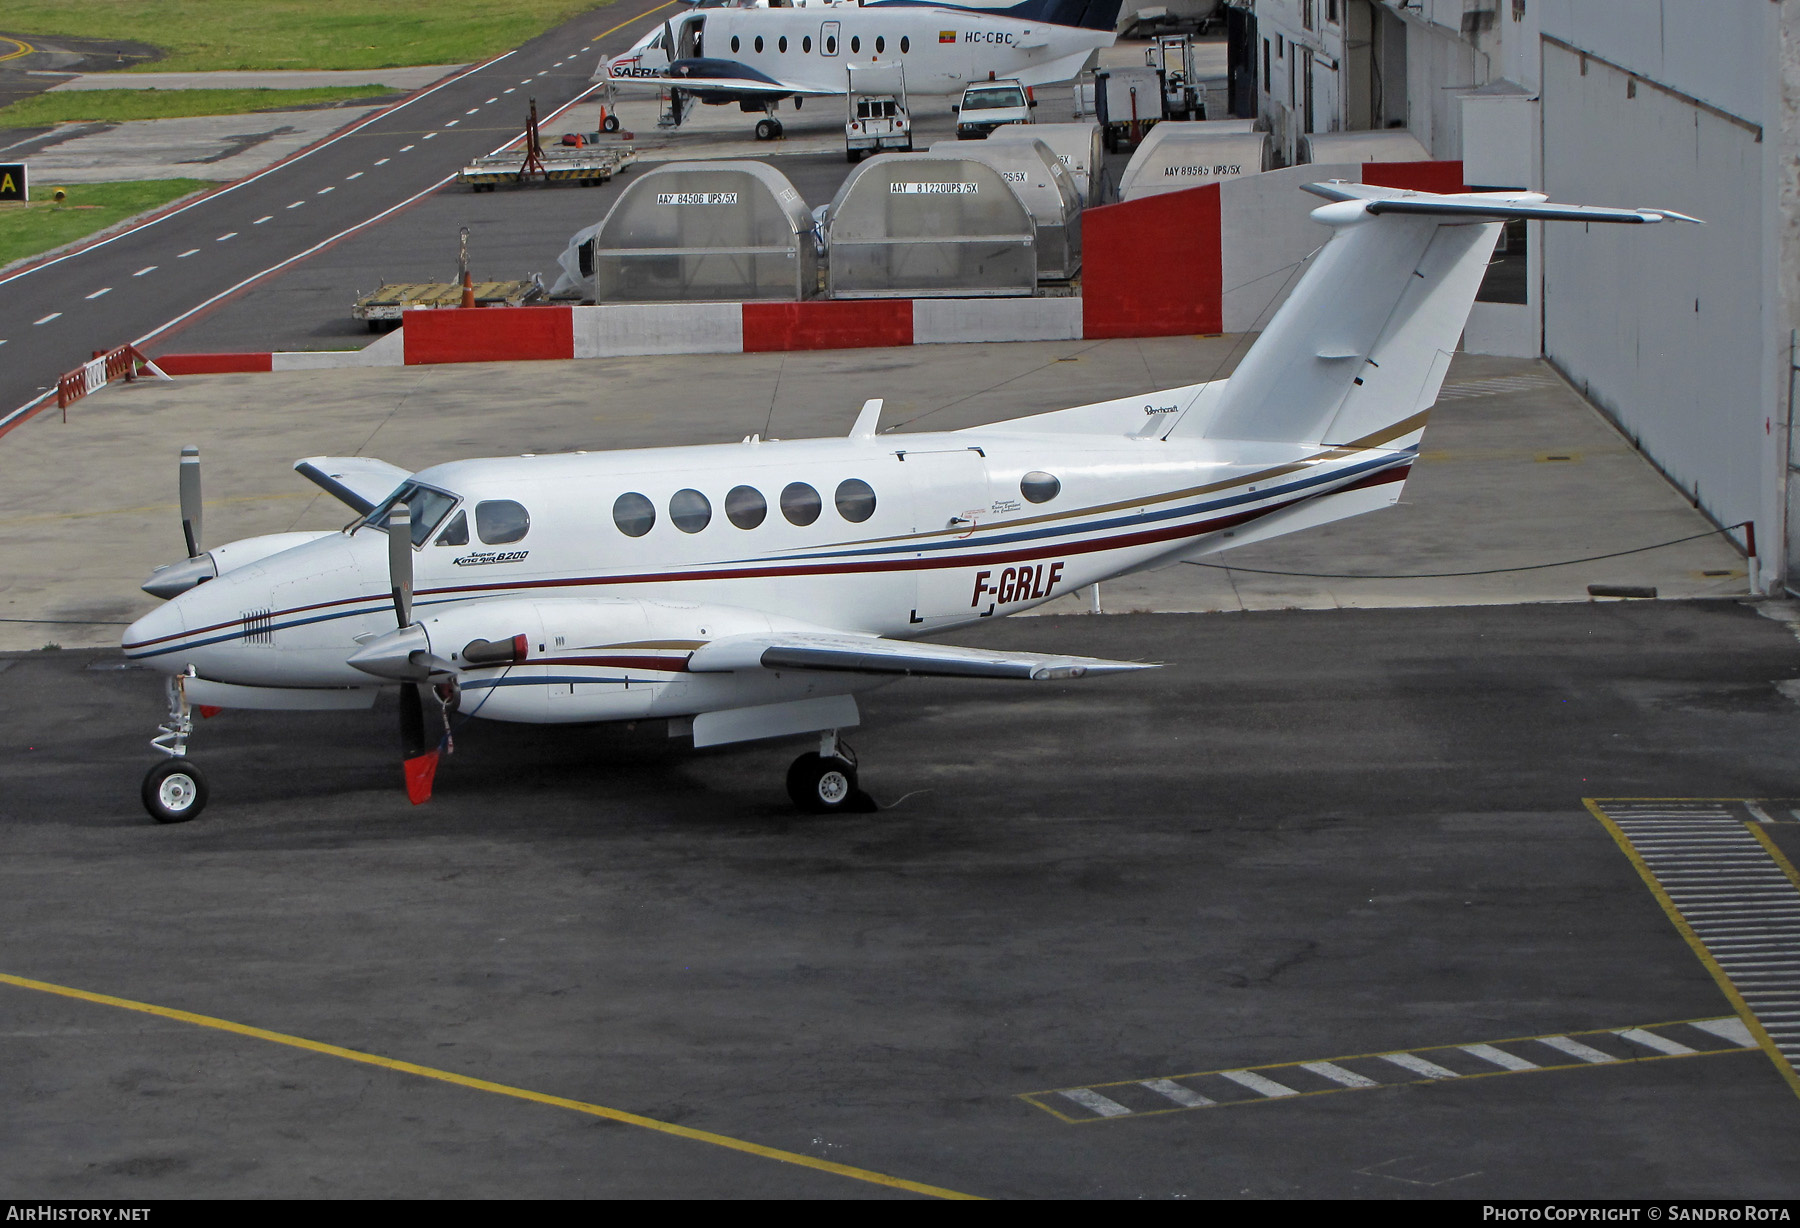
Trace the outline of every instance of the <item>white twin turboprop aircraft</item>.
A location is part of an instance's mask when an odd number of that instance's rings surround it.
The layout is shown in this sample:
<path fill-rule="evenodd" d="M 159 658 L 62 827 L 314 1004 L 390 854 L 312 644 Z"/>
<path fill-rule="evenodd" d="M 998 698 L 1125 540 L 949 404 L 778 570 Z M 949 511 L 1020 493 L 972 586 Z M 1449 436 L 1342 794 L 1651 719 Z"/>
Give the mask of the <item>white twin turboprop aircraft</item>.
<path fill-rule="evenodd" d="M 848 437 L 467 460 L 410 473 L 369 458 L 314 458 L 295 467 L 362 514 L 342 531 L 255 537 L 201 553 L 198 455 L 183 453 L 181 503 L 190 559 L 158 570 L 144 587 L 170 600 L 125 631 L 124 653 L 169 674 L 169 719 L 155 745 L 168 755 L 144 780 L 144 804 L 162 822 L 189 820 L 206 804 L 206 782 L 186 755 L 191 705 L 273 709 L 364 709 L 398 683 L 409 796 L 426 800 L 450 713 L 538 723 L 666 718 L 698 746 L 820 732 L 820 748 L 795 760 L 786 782 L 799 807 L 820 812 L 867 805 L 839 730 L 859 722 L 854 693 L 908 674 L 1048 681 L 1151 667 L 1135 663 L 966 648 L 904 639 L 1027 609 L 1082 586 L 1392 505 L 1398 497 L 1504 218 L 1653 223 L 1683 214 L 1556 205 L 1527 193 L 1436 195 L 1332 182 L 1307 189 L 1332 201 L 1311 214 L 1333 232 L 1292 294 L 1230 378 L 939 434 L 877 435 L 880 401 L 867 401 Z"/>

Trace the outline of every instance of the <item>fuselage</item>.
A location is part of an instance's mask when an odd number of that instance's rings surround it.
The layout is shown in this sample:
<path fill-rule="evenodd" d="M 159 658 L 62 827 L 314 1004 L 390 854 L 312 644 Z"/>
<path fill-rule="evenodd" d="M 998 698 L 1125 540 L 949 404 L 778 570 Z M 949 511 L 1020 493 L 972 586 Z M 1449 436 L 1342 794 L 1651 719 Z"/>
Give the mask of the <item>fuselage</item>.
<path fill-rule="evenodd" d="M 724 8 L 699 10 L 677 16 L 617 57 L 602 62 L 596 75 L 624 93 L 649 93 L 680 84 L 683 76 L 715 81 L 740 78 L 747 87 L 826 95 L 846 92 L 846 63 L 902 63 L 910 90 L 928 93 L 959 91 L 966 82 L 995 76 L 1016 78 L 1029 87 L 1071 79 L 1097 49 L 1113 44 L 1113 32 L 961 9 L 906 5 L 860 6 L 848 4 L 805 8 Z"/>
<path fill-rule="evenodd" d="M 526 661 L 505 667 L 509 686 L 531 679 L 588 678 L 637 679 L 638 691 L 682 683 L 684 699 L 635 709 L 601 705 L 589 717 L 702 711 L 717 700 L 682 674 L 685 656 L 718 637 L 777 629 L 819 629 L 908 638 L 1021 611 L 1107 578 L 1222 546 L 1249 527 L 1354 489 L 1398 491 L 1414 453 L 1403 445 L 1347 448 L 1009 429 L 1005 423 L 966 431 L 477 459 L 420 470 L 403 489 L 415 514 L 415 616 L 432 634 L 432 651 L 448 657 L 472 639 L 531 641 Z M 367 687 L 377 682 L 346 662 L 361 642 L 395 628 L 384 529 L 367 521 L 220 575 L 140 619 L 124 636 L 125 654 L 167 672 L 256 687 Z M 1118 411 L 1153 424 L 1162 407 L 1138 399 Z M 512 711 L 510 695 L 482 713 L 509 719 L 553 719 Z M 871 680 L 840 679 L 826 685 L 851 690 Z M 465 689 L 484 685 L 477 669 Z"/>

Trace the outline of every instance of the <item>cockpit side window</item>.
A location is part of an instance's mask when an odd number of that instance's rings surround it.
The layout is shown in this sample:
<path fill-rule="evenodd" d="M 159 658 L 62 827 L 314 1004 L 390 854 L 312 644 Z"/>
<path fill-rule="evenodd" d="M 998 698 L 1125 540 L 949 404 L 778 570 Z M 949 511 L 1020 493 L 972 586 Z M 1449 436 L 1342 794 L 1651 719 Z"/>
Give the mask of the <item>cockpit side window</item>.
<path fill-rule="evenodd" d="M 415 546 L 423 545 L 457 502 L 455 495 L 410 482 L 405 484 L 364 519 L 363 523 L 386 531 L 389 513 L 396 504 L 403 502 L 408 505 L 412 521 L 410 537 Z"/>
<path fill-rule="evenodd" d="M 507 544 L 518 541 L 526 535 L 530 526 L 530 515 L 521 504 L 511 500 L 490 500 L 477 503 L 475 510 L 476 531 L 482 542 L 489 545 Z"/>
<path fill-rule="evenodd" d="M 466 512 L 458 511 L 449 524 L 439 536 L 435 544 L 439 546 L 463 546 L 468 544 L 469 538 Z"/>

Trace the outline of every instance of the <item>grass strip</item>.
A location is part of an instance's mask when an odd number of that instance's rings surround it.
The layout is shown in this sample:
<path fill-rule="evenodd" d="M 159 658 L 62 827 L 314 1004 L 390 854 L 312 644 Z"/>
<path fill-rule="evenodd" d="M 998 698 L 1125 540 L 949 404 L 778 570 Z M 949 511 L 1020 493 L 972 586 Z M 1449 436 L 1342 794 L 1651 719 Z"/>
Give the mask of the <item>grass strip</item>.
<path fill-rule="evenodd" d="M 141 65 L 148 72 L 271 69 L 348 69 L 475 62 L 511 48 L 585 10 L 606 5 L 592 0 L 387 0 L 375 5 L 359 0 L 62 0 L 6 0 L 6 30 L 29 41 L 34 34 L 137 41 L 170 50 L 166 59 Z"/>
<path fill-rule="evenodd" d="M 401 92 L 382 85 L 296 89 L 132 89 L 46 92 L 0 108 L 0 128 L 30 128 L 65 122 L 112 122 L 237 114 L 293 109 L 356 99 L 394 95 Z"/>
<path fill-rule="evenodd" d="M 68 198 L 60 205 L 51 200 L 57 185 L 34 183 L 31 188 L 33 199 L 29 204 L 0 203 L 0 267 L 72 242 L 112 226 L 139 213 L 151 211 L 186 194 L 214 186 L 214 182 L 195 178 L 61 185 Z"/>

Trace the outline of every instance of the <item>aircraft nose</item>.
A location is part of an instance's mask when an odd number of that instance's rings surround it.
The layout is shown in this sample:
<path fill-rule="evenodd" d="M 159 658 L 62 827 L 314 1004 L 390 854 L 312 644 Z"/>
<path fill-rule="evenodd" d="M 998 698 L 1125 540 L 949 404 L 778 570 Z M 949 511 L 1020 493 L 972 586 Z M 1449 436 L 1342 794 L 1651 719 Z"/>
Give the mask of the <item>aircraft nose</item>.
<path fill-rule="evenodd" d="M 151 656 L 185 633 L 188 629 L 182 601 L 175 599 L 161 605 L 133 622 L 122 635 L 121 646 L 127 657 L 138 658 L 150 657 L 153 661 L 174 660 L 174 656 Z"/>

